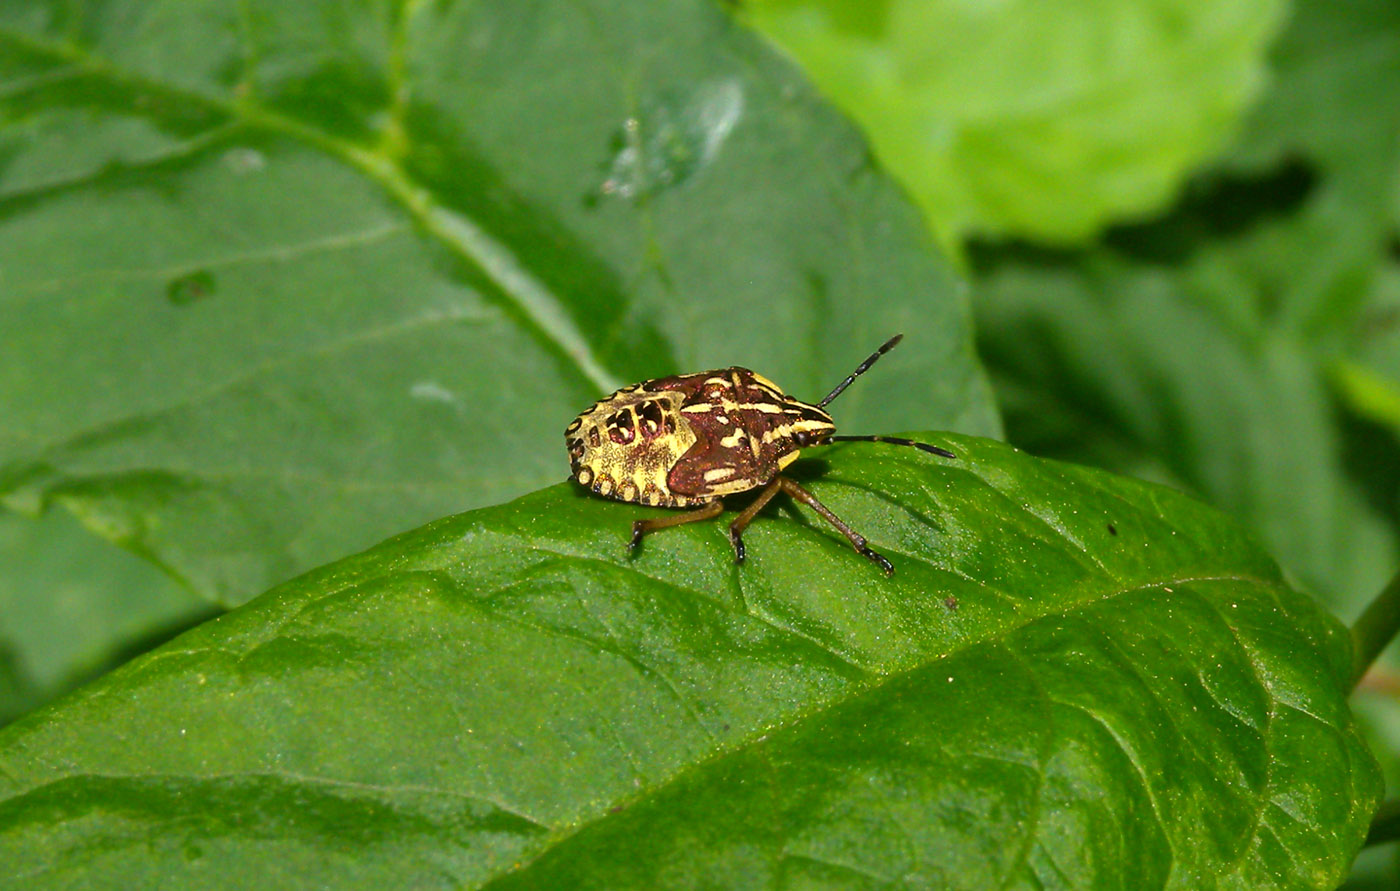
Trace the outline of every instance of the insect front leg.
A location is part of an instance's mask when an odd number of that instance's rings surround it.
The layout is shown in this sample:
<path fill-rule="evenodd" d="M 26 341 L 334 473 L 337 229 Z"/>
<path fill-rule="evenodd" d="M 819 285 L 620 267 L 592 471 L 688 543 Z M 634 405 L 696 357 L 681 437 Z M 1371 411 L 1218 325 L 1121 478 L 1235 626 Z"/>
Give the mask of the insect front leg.
<path fill-rule="evenodd" d="M 632 528 L 632 535 L 628 545 L 629 553 L 633 552 L 647 533 L 674 526 L 710 519 L 721 513 L 723 509 L 722 501 L 717 499 L 695 510 L 667 517 L 634 521 Z"/>
<path fill-rule="evenodd" d="M 887 576 L 893 575 L 894 567 L 887 559 L 869 547 L 865 538 L 856 532 L 824 505 L 811 493 L 794 481 L 780 476 L 773 482 L 792 498 L 809 506 L 845 536 L 856 551 L 881 567 Z"/>

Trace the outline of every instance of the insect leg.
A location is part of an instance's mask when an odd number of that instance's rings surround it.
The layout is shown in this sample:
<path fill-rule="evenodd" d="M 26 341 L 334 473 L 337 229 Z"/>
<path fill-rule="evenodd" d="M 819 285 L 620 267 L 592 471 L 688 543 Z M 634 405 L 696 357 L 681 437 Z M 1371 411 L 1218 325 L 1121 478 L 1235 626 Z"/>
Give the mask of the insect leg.
<path fill-rule="evenodd" d="M 659 518 L 633 521 L 632 536 L 628 545 L 629 552 L 635 551 L 645 534 L 660 529 L 713 518 L 723 511 L 722 501 L 717 499 L 697 509 L 685 513 Z"/>
<path fill-rule="evenodd" d="M 783 491 L 794 499 L 809 506 L 839 531 L 861 555 L 881 566 L 887 577 L 894 573 L 894 566 L 884 557 L 868 547 L 866 539 L 850 527 L 808 491 L 793 480 L 779 476 L 773 481 L 780 485 Z"/>
<path fill-rule="evenodd" d="M 745 547 L 741 536 L 743 532 L 757 514 L 780 490 L 780 478 L 774 478 L 761 492 L 750 505 L 743 510 L 729 526 L 729 537 L 735 553 L 735 563 L 744 563 L 745 555 Z"/>

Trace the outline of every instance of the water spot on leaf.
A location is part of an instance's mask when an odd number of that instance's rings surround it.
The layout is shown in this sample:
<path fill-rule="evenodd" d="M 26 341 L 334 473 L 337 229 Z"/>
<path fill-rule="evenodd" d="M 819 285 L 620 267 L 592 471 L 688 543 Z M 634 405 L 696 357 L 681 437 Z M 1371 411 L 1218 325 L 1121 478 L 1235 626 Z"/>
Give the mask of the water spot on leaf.
<path fill-rule="evenodd" d="M 639 114 L 626 120 L 614 142 L 614 154 L 605 179 L 599 188 L 602 194 L 635 201 L 682 183 L 715 158 L 742 115 L 744 102 L 743 92 L 737 80 L 726 79 L 704 83 L 684 93 L 674 91 L 661 94 L 647 104 Z"/>
<path fill-rule="evenodd" d="M 266 167 L 266 157 L 261 151 L 244 147 L 238 147 L 230 150 L 223 155 L 223 163 L 234 173 L 241 174 L 260 172 Z"/>
<path fill-rule="evenodd" d="M 196 270 L 168 281 L 166 292 L 167 299 L 176 306 L 186 306 L 207 298 L 213 295 L 216 289 L 216 278 L 207 270 Z"/>
<path fill-rule="evenodd" d="M 446 403 L 450 404 L 456 402 L 457 398 L 455 393 L 433 380 L 425 380 L 414 383 L 410 389 L 410 396 L 416 400 Z"/>

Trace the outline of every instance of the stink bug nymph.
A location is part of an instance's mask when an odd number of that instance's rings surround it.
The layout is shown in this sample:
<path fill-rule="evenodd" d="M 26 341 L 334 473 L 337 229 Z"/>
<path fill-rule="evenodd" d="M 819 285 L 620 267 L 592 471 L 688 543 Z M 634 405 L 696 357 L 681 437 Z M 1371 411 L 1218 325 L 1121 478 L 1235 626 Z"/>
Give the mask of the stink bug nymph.
<path fill-rule="evenodd" d="M 903 338 L 897 334 L 871 355 L 815 406 L 785 394 L 778 386 L 750 369 L 737 367 L 652 379 L 622 388 L 581 413 L 565 430 L 573 478 L 596 494 L 617 500 L 654 506 L 697 509 L 674 516 L 634 521 L 628 550 L 635 549 L 647 532 L 715 517 L 723 510 L 722 497 L 761 488 L 760 494 L 732 521 L 728 532 L 738 564 L 746 555 L 741 533 L 779 490 L 814 510 L 842 534 L 858 552 L 892 574 L 893 564 L 869 547 L 866 540 L 796 482 L 780 474 L 806 448 L 841 441 L 883 442 L 916 448 L 951 459 L 954 453 L 925 443 L 877 435 L 835 435 L 835 424 L 824 408 Z"/>

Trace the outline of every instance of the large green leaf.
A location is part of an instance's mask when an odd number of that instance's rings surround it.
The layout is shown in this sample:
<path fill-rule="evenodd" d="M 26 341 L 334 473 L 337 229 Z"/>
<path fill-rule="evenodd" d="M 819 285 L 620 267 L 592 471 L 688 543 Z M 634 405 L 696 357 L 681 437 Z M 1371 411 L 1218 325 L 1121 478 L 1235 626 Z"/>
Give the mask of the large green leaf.
<path fill-rule="evenodd" d="M 1375 802 L 1378 777 L 1344 702 L 1351 666 L 1346 631 L 1282 581 L 1273 562 L 1228 518 L 1171 490 L 1036 458 L 992 441 L 929 434 L 959 458 L 860 444 L 831 449 L 805 474 L 813 491 L 896 563 L 889 579 L 805 511 L 768 511 L 748 529 L 748 563 L 738 568 L 718 522 L 657 532 L 630 561 L 624 551 L 629 521 L 650 512 L 558 485 L 505 505 L 447 518 L 283 586 L 0 731 L 0 862 L 23 887 L 400 887 L 665 888 L 874 887 L 1331 888 L 1344 876 Z"/>
<path fill-rule="evenodd" d="M 838 104 L 865 126 L 881 157 L 926 209 L 934 226 L 954 243 L 973 234 L 1019 235 L 1062 242 L 1083 240 L 1113 221 L 1154 211 L 1170 200 L 1191 168 L 1222 148 L 1266 79 L 1265 50 L 1288 10 L 1285 0 L 1008 0 L 994 3 L 904 0 L 745 0 L 745 18 L 801 60 Z"/>
<path fill-rule="evenodd" d="M 237 603 L 277 581 L 440 515 L 507 498 L 564 478 L 563 428 L 576 412 L 614 386 L 660 373 L 751 363 L 799 395 L 820 395 L 885 336 L 904 330 L 910 343 L 885 371 L 908 386 L 856 390 L 842 400 L 843 424 L 873 430 L 915 425 L 993 432 L 997 421 L 971 350 L 966 304 L 911 208 L 874 168 L 864 144 L 792 71 L 706 0 L 452 3 L 135 0 L 0 0 L 0 494 L 20 510 L 58 500 L 99 533 L 152 557 L 203 594 Z"/>

